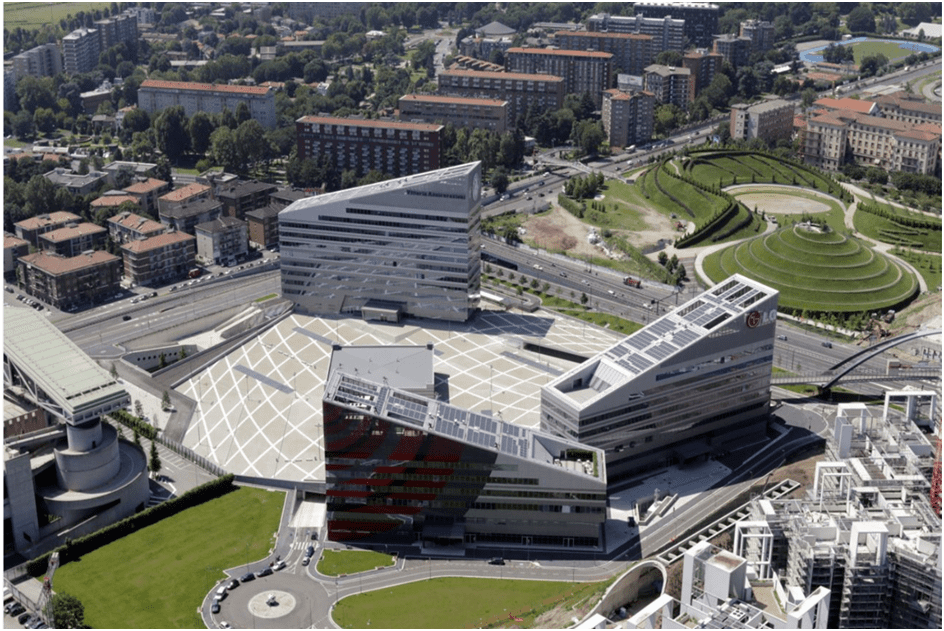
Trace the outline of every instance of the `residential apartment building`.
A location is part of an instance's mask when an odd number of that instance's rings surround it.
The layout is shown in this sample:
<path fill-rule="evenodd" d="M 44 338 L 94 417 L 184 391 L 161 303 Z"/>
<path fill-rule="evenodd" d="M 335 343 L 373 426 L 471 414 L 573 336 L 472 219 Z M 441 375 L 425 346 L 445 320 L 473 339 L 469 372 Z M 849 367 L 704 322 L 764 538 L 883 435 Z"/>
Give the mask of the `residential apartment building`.
<path fill-rule="evenodd" d="M 796 104 L 779 98 L 768 98 L 758 103 L 750 104 L 736 104 L 731 106 L 730 121 L 730 131 L 732 138 L 741 139 L 747 139 L 760 138 L 769 142 L 774 142 L 778 140 L 789 140 L 793 133 L 793 123 Z"/>
<path fill-rule="evenodd" d="M 723 59 L 736 68 L 749 64 L 752 49 L 752 41 L 746 37 L 735 36 L 731 34 L 715 35 L 713 46 L 713 52 L 721 55 Z"/>
<path fill-rule="evenodd" d="M 267 248 L 278 245 L 279 239 L 279 225 L 278 216 L 281 211 L 293 202 L 310 197 L 310 193 L 301 190 L 285 189 L 269 194 L 270 203 L 262 208 L 246 212 L 246 216 L 250 245 L 257 247 Z"/>
<path fill-rule="evenodd" d="M 684 20 L 685 24 L 684 35 L 692 45 L 700 47 L 710 46 L 712 37 L 718 30 L 718 20 L 720 16 L 720 9 L 718 5 L 701 2 L 636 2 L 633 7 L 635 14 L 650 18 L 674 18 Z"/>
<path fill-rule="evenodd" d="M 509 128 L 508 115 L 508 102 L 499 100 L 426 94 L 409 94 L 401 97 L 398 102 L 398 120 L 406 122 L 419 122 L 444 124 L 451 123 L 457 127 L 479 128 L 503 134 Z"/>
<path fill-rule="evenodd" d="M 264 128 L 271 129 L 276 126 L 275 90 L 269 87 L 245 86 L 157 80 L 149 79 L 141 83 L 138 93 L 138 106 L 152 115 L 168 107 L 179 105 L 183 107 L 186 115 L 191 118 L 198 111 L 214 114 L 227 110 L 234 112 L 239 104 L 243 103 L 248 107 L 251 118 L 259 122 Z"/>
<path fill-rule="evenodd" d="M 774 25 L 767 21 L 751 19 L 740 23 L 739 36 L 751 40 L 751 53 L 763 53 L 773 48 L 775 37 L 775 30 Z"/>
<path fill-rule="evenodd" d="M 90 204 L 90 209 L 94 212 L 103 209 L 111 209 L 115 211 L 123 204 L 132 204 L 136 207 L 140 208 L 138 198 L 134 196 L 125 194 L 122 190 L 112 190 L 93 200 Z"/>
<path fill-rule="evenodd" d="M 221 201 L 210 198 L 201 198 L 170 206 L 169 205 L 159 212 L 159 219 L 162 224 L 171 229 L 191 235 L 195 235 L 195 229 L 196 225 L 214 220 L 222 216 L 223 207 Z"/>
<path fill-rule="evenodd" d="M 94 21 L 93 25 L 99 34 L 100 42 L 100 49 L 104 51 L 123 42 L 134 42 L 138 36 L 138 27 L 136 14 L 126 11 L 100 20 Z"/>
<path fill-rule="evenodd" d="M 323 398 L 328 539 L 370 546 L 397 544 L 443 547 L 529 547 L 579 549 L 587 552 L 605 549 L 606 473 L 600 450 L 438 401 L 415 390 L 433 384 L 433 345 L 422 347 L 396 347 L 336 348 L 332 356 Z"/>
<path fill-rule="evenodd" d="M 44 174 L 45 178 L 54 184 L 64 188 L 74 195 L 88 195 L 108 183 L 108 175 L 102 172 L 96 171 L 91 171 L 85 174 L 80 174 L 74 173 L 67 169 L 62 167 L 58 167 Z"/>
<path fill-rule="evenodd" d="M 89 72 L 94 69 L 97 64 L 101 50 L 100 37 L 96 29 L 82 28 L 73 31 L 61 40 L 63 64 L 64 71 L 69 74 L 79 74 Z"/>
<path fill-rule="evenodd" d="M 701 91 L 711 85 L 714 78 L 720 71 L 724 59 L 722 55 L 714 52 L 710 52 L 706 49 L 697 49 L 683 54 L 682 66 L 690 71 L 689 92 L 689 100 L 693 101 Z"/>
<path fill-rule="evenodd" d="M 614 16 L 604 13 L 591 16 L 587 21 L 587 30 L 591 32 L 630 33 L 651 36 L 654 56 L 664 50 L 671 50 L 682 52 L 687 46 L 687 38 L 685 34 L 685 20 L 668 17 L 662 18 L 644 17 L 638 14 L 633 16 Z"/>
<path fill-rule="evenodd" d="M 195 225 L 196 247 L 196 257 L 205 264 L 234 264 L 237 259 L 242 260 L 248 253 L 248 235 L 246 222 L 229 216 L 223 216 L 211 221 Z"/>
<path fill-rule="evenodd" d="M 13 57 L 13 68 L 16 78 L 27 76 L 41 77 L 48 76 L 55 76 L 63 71 L 62 55 L 56 44 L 48 43 L 23 52 Z"/>
<path fill-rule="evenodd" d="M 134 182 L 122 190 L 126 193 L 136 198 L 140 207 L 143 212 L 152 214 L 157 212 L 158 202 L 159 197 L 171 191 L 172 187 L 171 183 L 153 178 L 148 177 L 144 178 L 136 178 Z"/>
<path fill-rule="evenodd" d="M 942 107 L 940 102 L 934 103 L 925 102 L 919 97 L 901 91 L 888 95 L 877 96 L 873 100 L 884 117 L 889 119 L 913 124 L 928 123 L 942 125 Z"/>
<path fill-rule="evenodd" d="M 293 301 L 299 311 L 317 314 L 374 313 L 378 304 L 387 309 L 381 316 L 397 320 L 400 314 L 439 320 L 466 321 L 477 307 L 481 271 L 480 260 L 481 164 L 476 162 L 298 200 L 279 214 L 282 285 L 282 297 Z"/>
<path fill-rule="evenodd" d="M 80 216 L 64 211 L 57 211 L 52 213 L 40 215 L 18 222 L 14 224 L 16 235 L 19 238 L 26 241 L 33 247 L 39 247 L 38 236 L 44 233 L 64 226 L 70 223 L 78 223 L 82 221 Z"/>
<path fill-rule="evenodd" d="M 645 91 L 633 92 L 626 92 L 615 89 L 603 91 L 602 116 L 602 122 L 610 145 L 616 147 L 625 147 L 647 143 L 653 134 L 653 126 L 655 99 L 653 94 Z"/>
<path fill-rule="evenodd" d="M 120 258 L 99 249 L 71 257 L 66 257 L 46 252 L 38 252 L 20 257 L 18 261 L 18 281 L 26 293 L 47 303 L 58 309 L 67 309 L 71 307 L 98 303 L 119 291 L 122 272 Z"/>
<path fill-rule="evenodd" d="M 122 244 L 137 240 L 142 240 L 161 234 L 168 229 L 165 225 L 151 219 L 128 212 L 122 212 L 108 219 L 108 229 L 110 238 L 117 244 Z"/>
<path fill-rule="evenodd" d="M 77 224 L 72 224 L 44 233 L 38 237 L 39 248 L 45 252 L 54 253 L 64 257 L 74 257 L 86 251 L 104 249 L 106 245 L 108 233 L 107 229 L 91 223 L 84 222 Z"/>
<path fill-rule="evenodd" d="M 538 74 L 509 73 L 471 70 L 453 69 L 438 73 L 437 78 L 440 94 L 507 101 L 508 105 L 508 125 L 513 125 L 532 108 L 539 112 L 554 112 L 562 107 L 565 93 L 565 83 L 563 77 Z"/>
<path fill-rule="evenodd" d="M 846 161 L 850 152 L 853 159 L 865 165 L 874 166 L 890 171 L 902 171 L 924 174 L 933 174 L 939 169 L 941 150 L 941 126 L 933 123 L 908 123 L 879 116 L 874 116 L 850 109 L 830 109 L 827 102 L 825 107 L 821 106 L 800 122 L 799 133 L 802 154 L 807 163 L 828 170 L 838 170 Z"/>
<path fill-rule="evenodd" d="M 181 232 L 171 231 L 142 240 L 132 241 L 121 246 L 125 276 L 133 285 L 155 286 L 181 278 L 185 278 L 195 264 L 195 237 Z"/>
<path fill-rule="evenodd" d="M 4 233 L 4 259 L 3 272 L 5 280 L 11 280 L 15 278 L 16 263 L 19 258 L 25 255 L 29 254 L 29 242 L 9 234 Z"/>
<path fill-rule="evenodd" d="M 223 214 L 228 217 L 232 217 L 244 221 L 246 211 L 254 210 L 266 206 L 271 202 L 269 195 L 277 190 L 277 185 L 265 183 L 254 181 L 237 181 L 220 187 L 215 194 L 216 199 L 223 204 Z"/>
<path fill-rule="evenodd" d="M 655 320 L 644 328 L 556 378 L 541 389 L 541 429 L 605 450 L 608 480 L 614 482 L 648 469 L 689 461 L 764 437 L 768 419 L 778 291 L 736 274 Z"/>
<path fill-rule="evenodd" d="M 519 48 L 510 48 L 506 53 L 506 66 L 510 72 L 529 74 L 547 74 L 564 78 L 564 94 L 574 93 L 578 94 L 589 93 L 598 108 L 601 103 L 601 92 L 610 87 L 613 68 L 613 54 L 604 52 L 594 51 Z"/>
<path fill-rule="evenodd" d="M 157 209 L 159 213 L 190 202 L 212 198 L 212 188 L 208 185 L 194 182 L 160 196 L 157 200 Z"/>
<path fill-rule="evenodd" d="M 296 120 L 297 150 L 299 158 L 316 158 L 323 154 L 333 155 L 338 170 L 353 169 L 360 177 L 373 170 L 397 177 L 434 170 L 440 167 L 442 125 L 352 119 L 318 116 L 306 116 Z"/>
<path fill-rule="evenodd" d="M 691 71 L 687 68 L 680 68 L 658 64 L 653 64 L 645 68 L 644 81 L 645 90 L 653 94 L 658 102 L 665 104 L 674 104 L 683 109 L 687 109 L 691 92 L 690 86 L 691 78 Z"/>
<path fill-rule="evenodd" d="M 556 46 L 562 49 L 588 51 L 599 51 L 611 53 L 613 57 L 613 71 L 617 73 L 626 73 L 636 75 L 642 74 L 644 68 L 652 63 L 653 58 L 658 53 L 653 45 L 653 36 L 633 33 L 619 33 L 576 31 L 558 31 L 553 36 L 553 41 Z"/>

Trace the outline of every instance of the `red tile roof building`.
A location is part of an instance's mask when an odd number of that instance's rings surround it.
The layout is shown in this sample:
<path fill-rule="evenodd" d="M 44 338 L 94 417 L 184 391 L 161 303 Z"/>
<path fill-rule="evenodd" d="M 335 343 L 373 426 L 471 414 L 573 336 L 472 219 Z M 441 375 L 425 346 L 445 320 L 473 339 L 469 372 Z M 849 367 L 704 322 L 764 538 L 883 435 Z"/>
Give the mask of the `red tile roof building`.
<path fill-rule="evenodd" d="M 4 277 L 9 280 L 15 277 L 16 262 L 21 257 L 29 254 L 29 242 L 8 234 L 4 234 L 4 265 L 3 267 Z"/>
<path fill-rule="evenodd" d="M 38 236 L 46 232 L 59 228 L 71 222 L 80 222 L 81 218 L 77 215 L 64 211 L 58 211 L 51 213 L 37 216 L 18 222 L 14 224 L 17 237 L 27 241 L 34 247 L 38 247 Z"/>
<path fill-rule="evenodd" d="M 124 263 L 125 276 L 135 285 L 157 285 L 186 277 L 195 262 L 195 237 L 181 232 L 168 232 L 147 239 L 130 242 L 121 247 Z"/>
<path fill-rule="evenodd" d="M 652 36 L 642 34 L 575 31 L 558 31 L 553 36 L 554 44 L 562 49 L 586 51 L 599 51 L 613 54 L 613 71 L 623 73 L 635 75 L 641 75 L 645 67 L 651 64 L 657 53 Z"/>
<path fill-rule="evenodd" d="M 398 102 L 398 121 L 437 123 L 443 124 L 450 123 L 457 127 L 481 128 L 500 133 L 508 130 L 508 102 L 502 100 L 449 96 L 430 94 L 409 94 L 401 97 Z"/>
<path fill-rule="evenodd" d="M 632 93 L 621 91 L 617 89 L 603 91 L 602 120 L 610 145 L 616 147 L 625 147 L 649 142 L 653 132 L 655 98 L 652 93 L 643 91 Z"/>
<path fill-rule="evenodd" d="M 264 128 L 271 129 L 276 127 L 275 90 L 268 87 L 223 85 L 200 83 L 157 80 L 148 79 L 141 83 L 138 93 L 138 106 L 152 115 L 168 107 L 178 105 L 183 106 L 188 118 L 199 111 L 210 113 L 219 113 L 226 109 L 233 113 L 241 102 L 248 106 L 251 117 L 259 122 Z"/>
<path fill-rule="evenodd" d="M 125 187 L 124 192 L 137 198 L 140 206 L 143 211 L 149 213 L 156 212 L 159 197 L 164 194 L 171 191 L 172 187 L 171 183 L 161 180 L 149 177 L 147 178 L 140 178 L 129 186 Z"/>
<path fill-rule="evenodd" d="M 934 103 L 928 103 L 901 91 L 893 94 L 876 97 L 875 102 L 885 117 L 894 120 L 913 123 L 932 123 L 940 125 L 942 121 L 942 106 L 940 102 Z"/>
<path fill-rule="evenodd" d="M 599 51 L 564 50 L 533 48 L 510 48 L 506 53 L 506 67 L 512 72 L 535 74 L 548 74 L 562 77 L 565 83 L 564 90 L 567 94 L 574 93 L 578 94 L 589 93 L 596 106 L 600 106 L 602 99 L 602 91 L 610 87 L 610 79 L 613 68 L 613 54 Z"/>
<path fill-rule="evenodd" d="M 441 72 L 437 75 L 440 94 L 507 101 L 509 127 L 513 124 L 531 108 L 539 112 L 554 112 L 562 107 L 565 93 L 565 84 L 562 77 L 544 74 L 511 73 L 454 69 Z"/>
<path fill-rule="evenodd" d="M 163 211 L 183 204 L 202 199 L 208 199 L 211 195 L 212 187 L 198 183 L 192 183 L 181 188 L 172 191 L 163 195 L 158 198 L 158 210 Z"/>
<path fill-rule="evenodd" d="M 108 219 L 108 228 L 111 239 L 116 243 L 122 244 L 159 235 L 168 228 L 157 221 L 128 212 L 123 212 Z"/>
<path fill-rule="evenodd" d="M 333 156 L 338 170 L 352 169 L 361 177 L 373 169 L 395 177 L 399 177 L 440 169 L 442 125 L 424 124 L 314 116 L 306 116 L 296 120 L 296 129 L 298 156 L 303 159 L 327 154 Z"/>
<path fill-rule="evenodd" d="M 84 252 L 91 250 L 103 249 L 106 245 L 108 231 L 104 228 L 95 224 L 85 222 L 75 225 L 69 225 L 43 234 L 38 237 L 39 248 L 44 251 L 58 254 L 65 257 L 74 257 Z"/>
<path fill-rule="evenodd" d="M 73 257 L 64 257 L 53 253 L 39 252 L 21 257 L 18 262 L 18 275 L 23 289 L 29 294 L 59 309 L 65 309 L 75 305 L 95 304 L 118 292 L 121 279 L 121 259 L 103 250 L 84 253 Z"/>

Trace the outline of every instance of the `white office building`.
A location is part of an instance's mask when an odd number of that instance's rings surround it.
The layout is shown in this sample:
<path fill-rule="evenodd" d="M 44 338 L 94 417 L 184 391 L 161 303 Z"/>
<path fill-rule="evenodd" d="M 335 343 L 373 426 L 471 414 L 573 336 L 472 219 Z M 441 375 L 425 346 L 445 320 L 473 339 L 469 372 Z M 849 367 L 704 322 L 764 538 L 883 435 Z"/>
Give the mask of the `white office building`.
<path fill-rule="evenodd" d="M 542 391 L 541 429 L 605 450 L 609 480 L 620 479 L 643 470 L 728 451 L 733 443 L 742 446 L 763 438 L 768 414 L 778 291 L 736 274 L 547 384 Z"/>
<path fill-rule="evenodd" d="M 366 318 L 396 320 L 402 315 L 457 321 L 468 320 L 476 306 L 480 282 L 480 216 L 481 164 L 475 162 L 298 200 L 279 213 L 279 230 L 283 296 L 293 301 L 299 310 L 314 314 L 359 314 Z"/>

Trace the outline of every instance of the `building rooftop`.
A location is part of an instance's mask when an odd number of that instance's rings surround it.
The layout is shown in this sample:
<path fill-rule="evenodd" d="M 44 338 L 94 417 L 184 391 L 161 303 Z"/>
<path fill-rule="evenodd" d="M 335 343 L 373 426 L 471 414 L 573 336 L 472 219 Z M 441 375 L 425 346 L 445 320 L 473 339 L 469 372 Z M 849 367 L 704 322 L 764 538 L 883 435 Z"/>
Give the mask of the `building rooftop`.
<path fill-rule="evenodd" d="M 222 216 L 211 221 L 200 223 L 195 226 L 195 231 L 213 234 L 214 233 L 223 233 L 240 226 L 245 226 L 247 223 L 234 217 Z"/>
<path fill-rule="evenodd" d="M 598 59 L 612 59 L 614 54 L 600 51 L 588 51 L 559 49 L 537 48 L 527 48 L 516 47 L 507 49 L 506 54 L 536 54 L 558 56 L 565 56 L 580 57 Z"/>
<path fill-rule="evenodd" d="M 277 217 L 280 212 L 287 206 L 282 203 L 277 203 L 273 202 L 263 207 L 246 212 L 244 217 L 262 221 L 267 218 Z M 306 195 L 300 199 L 310 197 L 309 195 Z"/>
<path fill-rule="evenodd" d="M 875 103 L 871 101 L 849 98 L 847 97 L 839 99 L 825 97 L 819 99 L 814 102 L 814 106 L 823 107 L 834 110 L 842 110 L 856 112 L 866 114 L 871 114 L 878 109 Z"/>
<path fill-rule="evenodd" d="M 138 181 L 126 187 L 123 190 L 128 193 L 143 194 L 156 190 L 168 185 L 168 182 L 153 178 L 148 178 L 142 181 Z"/>
<path fill-rule="evenodd" d="M 780 99 L 764 99 L 762 101 L 748 105 L 742 109 L 751 113 L 761 113 L 778 110 L 785 108 L 795 109 L 795 105 L 793 103 Z"/>
<path fill-rule="evenodd" d="M 495 72 L 475 70 L 455 69 L 449 69 L 438 74 L 440 75 L 476 78 L 503 79 L 525 81 L 540 81 L 562 83 L 564 78 L 558 76 L 552 75 L 520 73 L 502 72 Z"/>
<path fill-rule="evenodd" d="M 874 98 L 874 102 L 885 105 L 893 105 L 905 110 L 941 115 L 942 111 L 942 106 L 940 102 L 936 103 L 930 103 L 913 98 L 909 98 L 908 94 L 902 91 L 891 94 L 883 95 Z"/>
<path fill-rule="evenodd" d="M 19 238 L 12 235 L 4 234 L 4 248 L 8 248 L 25 246 L 29 246 L 29 241 L 24 240 Z"/>
<path fill-rule="evenodd" d="M 95 250 L 72 257 L 64 257 L 56 254 L 44 252 L 38 252 L 20 257 L 20 261 L 27 263 L 51 275 L 58 275 L 70 273 L 84 268 L 91 267 L 115 261 L 120 261 L 120 258 L 101 250 Z"/>
<path fill-rule="evenodd" d="M 140 88 L 170 89 L 179 90 L 211 92 L 250 95 L 265 95 L 272 92 L 270 88 L 254 86 L 244 86 L 220 84 L 210 84 L 204 83 L 158 80 L 148 79 L 141 83 Z"/>
<path fill-rule="evenodd" d="M 138 205 L 140 200 L 136 197 L 131 195 L 114 194 L 110 195 L 106 194 L 94 200 L 89 205 L 94 208 L 119 206 L 123 203 L 128 202 Z"/>
<path fill-rule="evenodd" d="M 585 31 L 573 31 L 566 30 L 553 33 L 553 37 L 562 36 L 574 36 L 591 39 L 612 39 L 635 40 L 646 40 L 650 41 L 654 38 L 650 35 L 631 33 L 617 33 L 607 32 Z"/>
<path fill-rule="evenodd" d="M 188 199 L 197 195 L 206 194 L 211 190 L 210 186 L 200 184 L 195 182 L 170 192 L 160 197 L 159 199 L 168 202 L 179 202 Z"/>
<path fill-rule="evenodd" d="M 681 75 L 691 75 L 691 70 L 687 68 L 670 66 L 659 64 L 652 64 L 644 68 L 644 72 L 658 74 L 662 76 Z"/>
<path fill-rule="evenodd" d="M 277 190 L 277 186 L 273 184 L 260 182 L 252 180 L 250 181 L 239 181 L 227 184 L 220 188 L 216 195 L 218 199 L 223 198 L 228 199 L 251 195 L 262 192 L 273 192 Z"/>
<path fill-rule="evenodd" d="M 489 22 L 490 23 L 476 29 L 475 32 L 480 35 L 496 37 L 511 35 L 515 34 L 516 30 L 496 21 Z"/>
<path fill-rule="evenodd" d="M 59 224 L 73 221 L 77 222 L 81 221 L 81 217 L 72 213 L 64 211 L 57 211 L 52 213 L 36 216 L 13 224 L 25 230 L 36 230 L 52 224 Z"/>
<path fill-rule="evenodd" d="M 59 228 L 45 233 L 39 238 L 53 242 L 60 242 L 91 234 L 99 234 L 107 232 L 106 228 L 88 222 L 84 222 L 75 226 Z"/>
<path fill-rule="evenodd" d="M 419 123 L 410 123 L 406 122 L 339 118 L 335 117 L 313 116 L 305 116 L 298 119 L 296 123 L 312 123 L 334 125 L 342 125 L 346 126 L 391 129 L 426 131 L 432 132 L 442 130 L 442 125 Z"/>
<path fill-rule="evenodd" d="M 407 94 L 400 98 L 400 101 L 450 104 L 476 106 L 499 107 L 508 102 L 507 101 L 494 99 L 486 99 L 462 97 L 446 96 L 435 94 Z"/>
<path fill-rule="evenodd" d="M 153 236 L 146 239 L 133 241 L 122 246 L 121 249 L 133 253 L 140 253 L 188 241 L 194 240 L 194 237 L 186 233 L 174 231 Z"/>
<path fill-rule="evenodd" d="M 334 346 L 327 374 L 333 374 L 335 370 L 361 377 L 369 381 L 380 383 L 399 389 L 412 391 L 432 389 L 434 384 L 433 360 L 434 356 L 432 344 L 425 346 L 368 345 Z"/>
<path fill-rule="evenodd" d="M 109 218 L 109 223 L 114 223 L 126 228 L 145 233 L 152 232 L 165 229 L 165 226 L 159 222 L 153 220 L 133 213 L 124 212 Z"/>
<path fill-rule="evenodd" d="M 160 218 L 179 219 L 193 217 L 222 208 L 222 202 L 212 198 L 202 198 L 198 199 L 193 199 L 160 211 Z"/>

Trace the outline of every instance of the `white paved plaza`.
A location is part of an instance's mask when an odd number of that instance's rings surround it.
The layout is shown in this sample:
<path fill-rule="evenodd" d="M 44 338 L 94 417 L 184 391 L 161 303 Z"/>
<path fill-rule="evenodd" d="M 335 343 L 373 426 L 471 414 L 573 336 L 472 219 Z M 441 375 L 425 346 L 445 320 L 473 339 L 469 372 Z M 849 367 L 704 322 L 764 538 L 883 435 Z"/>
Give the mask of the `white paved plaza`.
<path fill-rule="evenodd" d="M 296 481 L 324 481 L 323 457 L 322 396 L 332 345 L 434 345 L 436 382 L 447 379 L 449 403 L 471 410 L 494 414 L 503 420 L 531 427 L 539 426 L 540 388 L 574 364 L 522 348 L 526 341 L 591 357 L 624 336 L 544 311 L 527 314 L 484 311 L 467 324 L 426 321 L 396 325 L 352 319 L 338 319 L 293 315 L 180 385 L 178 390 L 199 403 L 183 443 L 231 472 L 244 475 Z"/>

